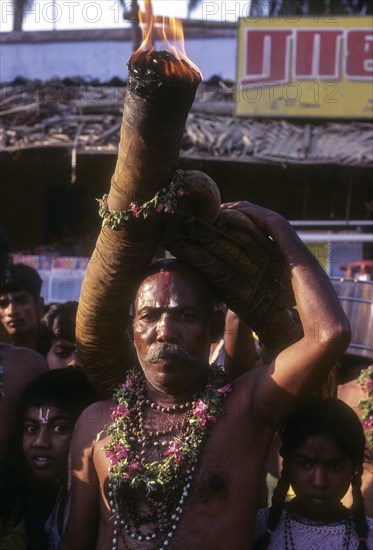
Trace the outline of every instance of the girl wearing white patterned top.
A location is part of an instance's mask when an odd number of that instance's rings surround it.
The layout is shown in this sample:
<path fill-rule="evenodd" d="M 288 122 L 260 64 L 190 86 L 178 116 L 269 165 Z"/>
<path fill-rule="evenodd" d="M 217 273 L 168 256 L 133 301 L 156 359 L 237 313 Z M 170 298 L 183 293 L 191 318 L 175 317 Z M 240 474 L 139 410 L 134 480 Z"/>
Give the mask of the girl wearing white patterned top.
<path fill-rule="evenodd" d="M 325 550 L 373 550 L 373 520 L 365 517 L 364 502 L 361 491 L 361 481 L 365 444 L 364 433 L 359 419 L 353 410 L 340 400 L 334 399 L 327 399 L 314 401 L 298 409 L 286 422 L 282 431 L 282 445 L 280 453 L 283 458 L 283 467 L 280 479 L 274 493 L 271 507 L 258 512 L 254 550 Z M 353 502 L 351 509 L 345 508 L 340 501 L 352 484 Z M 285 500 L 290 484 L 296 496 L 286 504 Z"/>

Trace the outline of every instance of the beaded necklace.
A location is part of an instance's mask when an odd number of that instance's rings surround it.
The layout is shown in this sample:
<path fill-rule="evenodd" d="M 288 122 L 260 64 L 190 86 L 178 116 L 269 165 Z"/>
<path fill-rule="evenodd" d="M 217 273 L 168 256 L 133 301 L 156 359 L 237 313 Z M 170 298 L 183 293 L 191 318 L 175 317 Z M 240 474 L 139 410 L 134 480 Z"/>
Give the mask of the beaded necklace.
<path fill-rule="evenodd" d="M 287 511 L 285 511 L 285 521 L 284 534 L 285 550 L 295 550 L 295 547 L 292 532 L 292 521 Z M 352 532 L 352 521 L 353 520 L 349 519 L 344 521 L 345 529 L 343 540 L 343 545 L 341 550 L 350 550 L 350 544 Z"/>
<path fill-rule="evenodd" d="M 138 541 L 152 541 L 154 550 L 165 550 L 174 534 L 182 512 L 185 500 L 188 496 L 197 460 L 208 430 L 222 413 L 222 400 L 231 390 L 224 373 L 211 368 L 207 384 L 200 393 L 193 395 L 192 400 L 184 404 L 164 407 L 151 402 L 147 397 L 145 379 L 143 375 L 134 371 L 130 373 L 123 384 L 114 393 L 115 406 L 111 408 L 112 423 L 106 430 L 112 441 L 103 448 L 110 462 L 109 473 L 109 500 L 114 519 L 114 532 L 112 549 L 116 550 L 120 538 L 129 537 Z M 165 416 L 178 415 L 181 419 L 162 430 L 153 430 L 146 426 L 144 414 L 148 407 Z M 138 505 L 140 499 L 143 505 L 141 512 Z M 154 461 L 154 452 L 159 457 Z M 150 455 L 151 460 L 146 459 Z"/>

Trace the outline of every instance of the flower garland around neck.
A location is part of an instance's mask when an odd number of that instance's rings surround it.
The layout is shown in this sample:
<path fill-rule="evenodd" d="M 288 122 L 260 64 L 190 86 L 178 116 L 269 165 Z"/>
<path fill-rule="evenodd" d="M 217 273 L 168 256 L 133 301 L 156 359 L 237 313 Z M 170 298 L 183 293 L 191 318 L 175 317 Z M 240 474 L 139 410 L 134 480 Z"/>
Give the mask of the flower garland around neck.
<path fill-rule="evenodd" d="M 372 365 L 362 370 L 357 380 L 361 387 L 367 394 L 367 398 L 359 401 L 359 406 L 362 410 L 363 414 L 362 418 L 362 422 L 366 438 L 366 444 L 368 451 L 372 452 L 373 448 L 373 365 Z"/>
<path fill-rule="evenodd" d="M 183 477 L 183 470 L 196 461 L 207 428 L 214 423 L 222 413 L 222 400 L 231 390 L 224 373 L 211 369 L 211 375 L 204 389 L 189 403 L 168 408 L 160 407 L 149 401 L 146 396 L 144 375 L 135 371 L 131 372 L 121 386 L 114 391 L 114 401 L 116 405 L 110 409 L 113 422 L 105 431 L 112 437 L 110 443 L 103 448 L 110 462 L 110 479 L 115 484 L 127 484 L 136 489 L 145 489 L 147 495 L 160 490 L 164 492 L 167 487 L 179 485 L 178 478 Z M 161 409 L 165 413 L 179 410 L 186 410 L 183 420 L 175 427 L 176 434 L 171 435 L 166 447 L 162 451 L 159 459 L 147 463 L 143 454 L 138 452 L 146 437 L 149 443 L 152 437 L 156 438 L 159 432 L 147 433 L 143 431 L 141 409 L 145 404 L 153 408 Z"/>

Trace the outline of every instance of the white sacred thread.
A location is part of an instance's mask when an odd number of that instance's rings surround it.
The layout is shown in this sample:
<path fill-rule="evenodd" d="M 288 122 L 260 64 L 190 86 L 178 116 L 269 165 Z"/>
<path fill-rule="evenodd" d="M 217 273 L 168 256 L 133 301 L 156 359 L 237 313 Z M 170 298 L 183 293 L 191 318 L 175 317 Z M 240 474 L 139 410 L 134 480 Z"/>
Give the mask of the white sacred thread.
<path fill-rule="evenodd" d="M 39 416 L 38 414 L 39 422 L 42 424 L 47 424 L 49 419 L 50 410 L 49 407 L 46 411 L 45 417 L 44 415 L 43 417 L 43 412 L 42 408 L 39 408 Z"/>

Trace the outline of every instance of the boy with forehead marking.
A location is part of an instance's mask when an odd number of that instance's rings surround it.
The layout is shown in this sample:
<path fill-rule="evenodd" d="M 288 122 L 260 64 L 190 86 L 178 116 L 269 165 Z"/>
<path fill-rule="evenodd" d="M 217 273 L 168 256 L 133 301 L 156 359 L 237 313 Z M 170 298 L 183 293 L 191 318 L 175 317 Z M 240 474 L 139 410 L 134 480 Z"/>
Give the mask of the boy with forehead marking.
<path fill-rule="evenodd" d="M 35 549 L 57 550 L 66 514 L 68 459 L 69 446 L 75 422 L 82 411 L 98 398 L 81 369 L 62 368 L 46 372 L 28 384 L 22 396 L 21 405 L 22 436 L 21 440 L 23 483 L 23 511 L 27 536 L 27 546 L 30 550 Z"/>
<path fill-rule="evenodd" d="M 251 217 L 275 242 L 289 270 L 304 333 L 301 339 L 284 350 L 267 366 L 245 373 L 230 385 L 208 363 L 210 345 L 221 335 L 221 314 L 213 310 L 210 290 L 199 275 L 177 263 L 158 264 L 147 271 L 138 289 L 134 306 L 133 333 L 138 369 L 124 378 L 131 365 L 124 354 L 128 352 L 121 339 L 118 354 L 123 372 L 122 383 L 112 399 L 96 403 L 95 420 L 86 422 L 93 413 L 89 408 L 78 422 L 71 447 L 71 509 L 61 549 L 97 549 L 186 550 L 244 550 L 251 546 L 265 460 L 273 434 L 290 411 L 316 388 L 348 345 L 350 333 L 348 323 L 328 278 L 285 219 L 272 211 L 244 202 L 227 205 Z M 78 340 L 85 355 L 83 364 L 89 364 L 96 350 L 102 354 L 102 347 L 112 350 L 102 331 L 93 338 L 85 332 L 100 319 L 100 323 L 113 322 L 102 303 L 83 284 Z M 104 226 L 96 245 L 99 252 L 87 269 L 90 282 L 104 284 L 107 289 L 120 288 L 127 256 L 121 257 L 123 268 L 109 278 L 102 276 L 114 260 L 102 242 L 119 242 L 123 235 Z"/>

